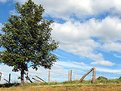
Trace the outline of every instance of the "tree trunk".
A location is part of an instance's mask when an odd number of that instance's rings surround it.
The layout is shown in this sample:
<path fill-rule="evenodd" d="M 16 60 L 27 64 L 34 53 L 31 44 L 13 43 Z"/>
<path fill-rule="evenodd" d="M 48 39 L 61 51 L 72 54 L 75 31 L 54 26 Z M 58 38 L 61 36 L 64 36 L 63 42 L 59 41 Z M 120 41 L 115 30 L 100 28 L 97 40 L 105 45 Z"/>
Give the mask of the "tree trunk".
<path fill-rule="evenodd" d="M 24 84 L 24 69 L 22 69 L 21 72 L 21 84 Z"/>

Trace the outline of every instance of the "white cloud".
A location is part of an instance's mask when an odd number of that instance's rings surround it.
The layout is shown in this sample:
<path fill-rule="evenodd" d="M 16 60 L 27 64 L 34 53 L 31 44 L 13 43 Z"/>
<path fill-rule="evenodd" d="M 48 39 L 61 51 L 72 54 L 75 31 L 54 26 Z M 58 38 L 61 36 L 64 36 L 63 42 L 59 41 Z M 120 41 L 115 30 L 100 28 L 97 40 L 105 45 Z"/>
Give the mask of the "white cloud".
<path fill-rule="evenodd" d="M 79 18 L 80 14 L 82 16 L 92 13 L 91 9 L 90 6 L 91 8 L 90 4 L 90 0 L 74 0 L 76 1 L 70 0 L 65 0 L 67 1 L 63 0 L 51 0 L 49 1 L 45 0 L 41 2 L 44 7 L 46 11 L 46 14 L 51 15 L 53 17 L 63 18 L 66 19 L 72 16 L 73 15 L 78 16 Z"/>
<path fill-rule="evenodd" d="M 119 69 L 112 69 L 100 68 L 97 67 L 96 69 L 98 72 L 102 72 L 115 74 L 121 74 L 121 70 Z"/>
<path fill-rule="evenodd" d="M 110 42 L 108 43 L 103 45 L 103 48 L 109 51 L 112 51 L 121 52 L 121 43 L 114 42 Z"/>
<path fill-rule="evenodd" d="M 69 68 L 73 69 L 71 68 L 78 69 L 82 69 L 85 70 L 83 69 L 87 70 L 86 69 L 90 68 L 88 67 L 87 66 L 85 63 L 81 62 L 76 62 L 72 61 L 74 62 L 68 61 L 57 61 L 55 65 L 56 67 L 56 65 L 60 66 L 64 68 L 67 67 L 65 68 Z M 85 69 L 85 66 L 87 68 Z"/>
<path fill-rule="evenodd" d="M 103 12 L 110 11 L 111 13 L 110 9 L 115 8 L 113 9 L 120 10 L 120 5 L 118 8 L 117 5 L 120 1 L 118 0 L 117 1 L 113 0 L 100 0 L 102 1 L 98 0 L 74 0 L 76 1 L 70 0 L 53 0 L 47 1 L 49 0 L 45 0 L 41 2 L 45 9 L 46 10 L 46 14 L 51 15 L 53 17 L 61 18 L 66 19 L 67 19 L 72 16 L 74 15 L 75 16 L 79 18 L 82 18 L 86 16 L 89 16 L 101 14 Z M 111 4 L 108 3 L 113 3 Z"/>
<path fill-rule="evenodd" d="M 90 23 L 94 24 L 92 25 L 93 29 L 92 33 L 95 34 L 92 36 L 98 37 L 102 40 L 107 42 L 121 40 L 121 34 L 120 36 L 121 30 L 121 22 L 120 18 L 114 17 L 107 17 L 101 21 L 94 20 Z"/>
<path fill-rule="evenodd" d="M 110 66 L 114 65 L 114 63 L 107 61 L 103 60 L 99 61 L 101 60 L 94 62 L 90 63 L 93 64 L 97 64 L 98 66 L 98 64 L 106 66 Z"/>
<path fill-rule="evenodd" d="M 54 38 L 55 39 L 60 42 L 60 46 L 59 48 L 65 51 L 69 52 L 82 56 L 89 58 L 94 61 L 91 63 L 93 64 L 98 64 L 106 66 L 111 66 L 115 64 L 110 61 L 105 59 L 101 53 L 94 53 L 95 49 L 101 49 L 107 51 L 114 51 L 119 52 L 121 50 L 120 45 L 121 47 L 121 43 L 119 43 L 115 42 L 121 40 L 121 20 L 119 18 L 113 17 L 106 17 L 105 19 L 101 20 L 91 19 L 88 21 L 82 23 L 74 21 L 75 22 L 69 21 L 68 21 L 62 24 L 56 23 L 55 22 L 52 26 L 54 30 L 53 30 L 52 34 Z M 98 40 L 99 41 L 92 39 L 93 38 L 97 38 Z"/>
<path fill-rule="evenodd" d="M 78 18 L 82 18 L 81 19 L 85 17 L 86 16 L 93 16 L 101 14 L 107 12 L 109 12 L 113 14 L 116 13 L 121 14 L 118 12 L 121 12 L 121 1 L 119 0 L 65 0 L 67 1 L 63 0 L 32 0 L 37 4 L 42 4 L 45 9 L 46 13 L 46 15 L 50 15 L 51 17 L 55 17 L 59 18 L 68 19 L 74 15 L 75 16 Z M 23 4 L 24 3 L 28 0 L 13 0 L 15 1 Z"/>
<path fill-rule="evenodd" d="M 102 13 L 107 12 L 117 13 L 121 11 L 121 1 L 119 0 L 100 0 L 102 1 L 98 0 L 74 0 L 76 1 L 70 0 L 48 0 L 50 1 L 46 0 L 44 0 L 41 2 L 44 7 L 46 11 L 46 14 L 48 14 L 54 17 L 62 18 L 66 19 L 72 16 L 73 15 L 79 18 L 82 18 L 86 16 L 98 15 Z M 110 10 L 115 9 L 112 11 Z"/>

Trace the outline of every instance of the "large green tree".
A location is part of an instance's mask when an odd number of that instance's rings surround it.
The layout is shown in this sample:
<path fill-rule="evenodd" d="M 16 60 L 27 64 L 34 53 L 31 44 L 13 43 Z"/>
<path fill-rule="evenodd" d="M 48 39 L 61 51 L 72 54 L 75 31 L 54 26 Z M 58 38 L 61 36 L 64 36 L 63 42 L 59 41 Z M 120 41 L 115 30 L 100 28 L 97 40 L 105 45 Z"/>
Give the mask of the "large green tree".
<path fill-rule="evenodd" d="M 26 71 L 28 71 L 28 63 L 33 69 L 37 69 L 39 66 L 43 66 L 45 68 L 49 68 L 49 70 L 55 61 L 56 61 L 57 57 L 51 52 L 54 50 L 58 47 L 58 43 L 53 40 L 51 36 L 52 27 L 51 29 L 50 26 L 52 22 L 52 21 L 45 20 L 42 16 L 42 15 L 44 11 L 43 7 L 40 5 L 35 4 L 32 0 L 27 0 L 29 1 L 22 5 L 21 5 L 17 3 L 16 5 L 16 9 L 18 13 L 17 15 L 11 15 L 6 24 L 5 22 L 3 29 L 2 27 L 2 31 L 5 32 L 1 35 L 0 36 L 0 45 L 5 49 L 1 54 L 2 62 L 8 65 L 13 67 L 13 71 L 20 71 L 20 74 L 21 82 L 24 83 L 24 76 Z"/>

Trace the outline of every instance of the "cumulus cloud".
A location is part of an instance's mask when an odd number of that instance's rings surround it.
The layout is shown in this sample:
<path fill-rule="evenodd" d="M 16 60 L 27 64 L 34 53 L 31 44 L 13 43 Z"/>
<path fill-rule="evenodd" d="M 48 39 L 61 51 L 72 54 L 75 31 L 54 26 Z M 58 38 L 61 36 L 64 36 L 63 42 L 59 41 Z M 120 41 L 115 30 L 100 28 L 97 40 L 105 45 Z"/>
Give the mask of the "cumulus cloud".
<path fill-rule="evenodd" d="M 120 18 L 114 17 L 107 17 L 101 21 L 92 20 L 94 21 L 92 21 L 94 31 L 91 32 L 95 35 L 94 36 L 99 38 L 104 41 L 108 42 L 113 41 L 121 40 L 121 34 L 120 36 L 121 30 L 121 22 Z"/>
<path fill-rule="evenodd" d="M 109 61 L 103 60 L 101 60 L 97 59 L 100 61 L 93 62 L 90 64 L 94 64 L 98 65 L 98 64 L 106 66 L 111 66 L 115 64 Z"/>
<path fill-rule="evenodd" d="M 92 16 L 94 16 L 99 15 L 103 13 L 108 12 L 112 14 L 121 14 L 118 12 L 121 12 L 121 1 L 119 0 L 74 0 L 76 1 L 70 0 L 65 0 L 67 1 L 63 0 L 32 0 L 37 4 L 42 4 L 45 9 L 45 11 L 46 15 L 50 15 L 52 17 L 67 19 L 70 19 L 71 16 L 71 19 L 73 15 L 74 16 L 78 18 L 82 18 L 81 19 L 85 17 Z M 15 1 L 23 4 L 24 3 L 28 0 L 13 0 Z"/>
<path fill-rule="evenodd" d="M 70 0 L 48 0 L 50 1 L 46 0 L 45 0 L 38 2 L 38 3 L 42 2 L 41 3 L 44 7 L 46 10 L 46 14 L 47 14 L 54 17 L 60 18 L 67 19 L 73 16 L 75 16 L 79 18 L 83 18 L 87 16 L 95 16 L 101 14 L 105 12 L 109 12 L 113 14 L 114 13 L 119 13 L 117 12 L 121 11 L 121 7 L 120 9 L 121 3 L 120 5 L 121 1 L 119 0 L 100 0 L 102 1 L 98 0 L 74 0 L 76 1 Z M 109 4 L 110 3 L 112 4 Z M 113 10 L 115 11 L 112 11 Z"/>
<path fill-rule="evenodd" d="M 121 52 L 121 43 L 114 42 L 110 42 L 108 43 L 103 45 L 102 47 L 107 50 L 110 51 L 112 51 Z"/>
<path fill-rule="evenodd" d="M 102 20 L 90 19 L 90 20 L 83 23 L 77 22 L 68 21 L 62 24 L 56 23 L 55 22 L 52 26 L 54 30 L 53 30 L 52 34 L 55 40 L 56 39 L 60 44 L 60 49 L 61 49 L 65 51 L 69 52 L 82 56 L 89 58 L 95 62 L 90 63 L 93 64 L 98 64 L 107 66 L 111 66 L 115 64 L 114 62 L 113 64 L 110 60 L 106 60 L 101 53 L 97 53 L 93 52 L 97 49 L 100 49 L 108 51 L 114 51 L 119 52 L 121 50 L 120 45 L 121 47 L 121 43 L 117 43 L 117 41 L 121 40 L 121 34 L 120 36 L 121 30 L 121 20 L 119 18 L 113 17 L 106 17 L 106 18 Z M 92 38 L 97 38 L 95 39 Z"/>
<path fill-rule="evenodd" d="M 120 69 L 116 70 L 117 69 L 111 69 L 99 68 L 97 66 L 96 70 L 99 72 L 102 72 L 115 74 L 121 74 L 121 70 Z"/>

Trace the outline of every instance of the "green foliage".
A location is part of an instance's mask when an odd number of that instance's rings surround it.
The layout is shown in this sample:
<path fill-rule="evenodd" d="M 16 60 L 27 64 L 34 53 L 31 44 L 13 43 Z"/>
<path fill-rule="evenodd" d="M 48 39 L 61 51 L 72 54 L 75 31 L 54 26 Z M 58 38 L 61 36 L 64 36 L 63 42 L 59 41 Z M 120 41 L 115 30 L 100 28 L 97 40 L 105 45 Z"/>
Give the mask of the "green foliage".
<path fill-rule="evenodd" d="M 121 77 L 119 77 L 119 80 L 121 80 Z"/>
<path fill-rule="evenodd" d="M 106 77 L 100 76 L 97 78 L 97 81 L 102 83 L 102 82 L 106 83 L 108 80 Z"/>
<path fill-rule="evenodd" d="M 96 79 L 99 80 L 108 80 L 106 77 L 100 76 Z"/>
<path fill-rule="evenodd" d="M 42 66 L 46 68 L 51 68 L 51 67 L 56 60 L 57 58 L 53 53 L 52 55 L 52 51 L 56 49 L 58 46 L 57 42 L 51 38 L 51 34 L 52 28 L 50 28 L 52 21 L 45 20 L 42 16 L 42 15 L 44 11 L 43 7 L 41 5 L 37 5 L 32 2 L 32 0 L 28 0 L 24 5 L 16 4 L 16 9 L 19 15 L 13 15 L 9 18 L 7 23 L 5 23 L 3 29 L 1 30 L 5 33 L 1 35 L 0 36 L 0 44 L 4 49 L 5 47 L 5 51 L 2 52 L 2 62 L 10 66 L 13 66 L 13 70 L 16 71 L 20 71 L 25 70 L 23 71 L 28 71 L 28 67 L 27 64 L 30 63 L 32 68 L 37 69 L 38 66 Z"/>

